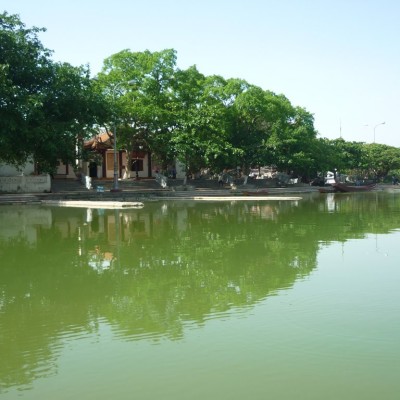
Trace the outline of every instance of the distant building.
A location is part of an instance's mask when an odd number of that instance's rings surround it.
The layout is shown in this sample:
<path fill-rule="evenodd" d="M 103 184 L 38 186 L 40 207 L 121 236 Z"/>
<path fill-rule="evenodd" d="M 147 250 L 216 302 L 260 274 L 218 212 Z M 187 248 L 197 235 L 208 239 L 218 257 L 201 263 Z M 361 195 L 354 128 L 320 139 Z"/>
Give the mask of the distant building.
<path fill-rule="evenodd" d="M 113 178 L 114 174 L 114 153 L 112 137 L 112 133 L 103 132 L 84 143 L 84 150 L 92 153 L 91 161 L 87 162 L 86 168 L 83 172 L 93 178 Z M 131 151 L 128 157 L 128 150 L 119 150 L 117 154 L 117 165 L 118 177 L 124 179 L 137 176 L 140 178 L 145 178 L 152 177 L 151 154 L 140 149 L 136 151 Z M 131 163 L 130 168 L 128 168 L 128 158 L 130 158 Z"/>

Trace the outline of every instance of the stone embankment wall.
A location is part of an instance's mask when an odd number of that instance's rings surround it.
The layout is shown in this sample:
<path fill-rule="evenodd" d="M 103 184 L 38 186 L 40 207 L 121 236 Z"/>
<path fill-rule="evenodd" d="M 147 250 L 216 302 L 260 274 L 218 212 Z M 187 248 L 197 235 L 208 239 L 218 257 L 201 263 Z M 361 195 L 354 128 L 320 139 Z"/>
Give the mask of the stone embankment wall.
<path fill-rule="evenodd" d="M 51 177 L 48 175 L 33 175 L 27 176 L 23 175 L 21 176 L 6 176 L 0 177 L 0 193 L 36 193 L 51 192 Z"/>

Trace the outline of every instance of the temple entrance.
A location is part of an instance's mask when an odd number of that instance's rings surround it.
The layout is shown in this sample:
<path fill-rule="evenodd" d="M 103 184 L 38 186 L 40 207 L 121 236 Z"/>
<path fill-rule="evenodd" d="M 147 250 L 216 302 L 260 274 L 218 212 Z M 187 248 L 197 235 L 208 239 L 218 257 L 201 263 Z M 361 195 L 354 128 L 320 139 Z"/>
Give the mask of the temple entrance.
<path fill-rule="evenodd" d="M 90 162 L 89 167 L 89 176 L 92 178 L 96 178 L 98 177 L 97 172 L 97 163 L 95 162 Z"/>

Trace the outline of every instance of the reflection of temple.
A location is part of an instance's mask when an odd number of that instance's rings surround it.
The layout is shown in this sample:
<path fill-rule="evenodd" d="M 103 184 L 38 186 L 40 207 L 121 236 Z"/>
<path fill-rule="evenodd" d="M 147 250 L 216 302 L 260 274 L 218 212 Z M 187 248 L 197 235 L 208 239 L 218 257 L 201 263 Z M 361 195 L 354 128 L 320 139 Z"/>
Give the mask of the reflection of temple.
<path fill-rule="evenodd" d="M 114 257 L 112 252 L 102 252 L 99 246 L 95 246 L 95 250 L 89 253 L 89 263 L 88 261 L 89 266 L 99 273 L 103 273 L 102 272 L 111 268 Z"/>
<path fill-rule="evenodd" d="M 274 220 L 276 217 L 278 212 L 277 208 L 267 204 L 257 203 L 259 204 L 252 205 L 249 211 L 251 214 L 258 215 L 260 218 L 268 220 Z"/>
<path fill-rule="evenodd" d="M 104 237 L 109 244 L 114 245 L 119 241 L 128 241 L 137 236 L 149 235 L 151 231 L 149 214 L 134 210 L 133 212 L 116 210 L 112 211 L 100 209 L 87 209 L 86 211 L 85 222 L 87 238 L 95 238 L 99 236 Z"/>

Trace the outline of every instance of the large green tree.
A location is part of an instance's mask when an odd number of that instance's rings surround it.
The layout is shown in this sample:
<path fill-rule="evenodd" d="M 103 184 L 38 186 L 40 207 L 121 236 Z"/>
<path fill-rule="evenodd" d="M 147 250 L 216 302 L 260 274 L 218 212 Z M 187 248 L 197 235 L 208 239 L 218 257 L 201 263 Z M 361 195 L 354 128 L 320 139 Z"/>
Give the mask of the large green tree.
<path fill-rule="evenodd" d="M 53 171 L 59 159 L 70 163 L 76 156 L 75 150 L 77 143 L 95 123 L 101 123 L 107 113 L 101 94 L 94 91 L 87 67 L 74 67 L 66 63 L 54 63 L 51 58 L 51 51 L 43 47 L 37 35 L 45 29 L 35 28 L 26 28 L 17 15 L 2 13 L 0 19 L 0 161 L 16 165 L 22 165 L 31 160 L 35 161 L 41 171 Z"/>
<path fill-rule="evenodd" d="M 51 71 L 50 52 L 41 45 L 37 34 L 45 29 L 35 28 L 27 29 L 17 15 L 10 15 L 4 12 L 0 17 L 0 83 L 1 87 L 0 98 L 0 160 L 15 164 L 23 164 L 31 154 L 30 150 L 26 144 L 27 135 L 31 135 L 28 120 L 42 105 L 42 88 L 46 86 L 51 77 Z"/>
<path fill-rule="evenodd" d="M 364 144 L 365 159 L 364 170 L 369 172 L 369 174 L 380 180 L 384 179 L 391 171 L 400 170 L 400 149 L 398 148 L 381 144 Z"/>
<path fill-rule="evenodd" d="M 176 157 L 187 166 L 188 171 L 193 172 L 203 168 L 208 168 L 214 171 L 220 171 L 228 165 L 232 164 L 235 150 L 230 138 L 230 134 L 232 118 L 230 114 L 232 97 L 234 97 L 233 88 L 241 85 L 241 82 L 234 80 L 226 80 L 219 76 L 212 76 L 206 77 L 198 72 L 195 66 L 183 71 L 179 71 L 175 93 L 178 103 L 177 108 L 178 112 L 177 127 L 174 131 L 172 140 Z"/>
<path fill-rule="evenodd" d="M 277 95 L 270 91 L 265 91 L 257 86 L 251 85 L 238 95 L 234 105 L 236 122 L 232 132 L 232 141 L 235 147 L 239 149 L 239 163 L 245 171 L 250 167 L 274 164 L 282 170 L 291 171 L 297 174 L 308 174 L 314 163 L 313 156 L 316 134 L 313 124 L 313 116 L 301 107 L 293 107 L 288 99 L 282 95 Z"/>
<path fill-rule="evenodd" d="M 158 155 L 165 164 L 172 158 L 170 142 L 172 130 L 175 124 L 175 116 L 172 98 L 172 87 L 176 70 L 176 53 L 172 48 L 158 52 L 133 52 L 125 50 L 110 56 L 105 61 L 101 72 L 96 78 L 97 83 L 104 94 L 112 111 L 112 116 L 108 124 L 109 130 L 116 124 L 118 132 L 118 147 L 128 150 L 128 156 L 140 148 Z M 128 167 L 132 164 L 128 160 Z"/>

